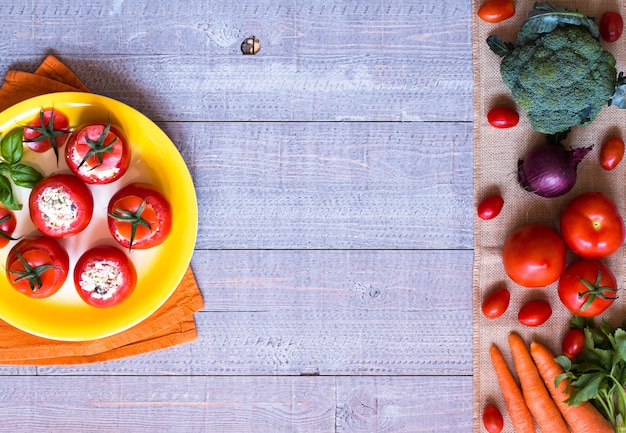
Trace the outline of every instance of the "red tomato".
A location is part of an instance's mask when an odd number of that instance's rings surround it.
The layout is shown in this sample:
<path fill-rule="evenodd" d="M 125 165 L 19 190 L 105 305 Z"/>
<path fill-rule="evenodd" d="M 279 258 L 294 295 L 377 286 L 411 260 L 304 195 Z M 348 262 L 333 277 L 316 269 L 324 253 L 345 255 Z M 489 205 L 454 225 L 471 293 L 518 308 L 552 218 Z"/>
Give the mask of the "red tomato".
<path fill-rule="evenodd" d="M 517 125 L 519 121 L 519 114 L 515 110 L 510 108 L 506 106 L 495 106 L 488 112 L 487 117 L 489 124 L 497 128 L 509 128 Z"/>
<path fill-rule="evenodd" d="M 496 194 L 487 197 L 481 201 L 477 208 L 477 212 L 479 217 L 484 220 L 489 220 L 494 218 L 498 216 L 504 204 L 504 200 L 501 196 Z"/>
<path fill-rule="evenodd" d="M 568 247 L 577 255 L 584 258 L 603 258 L 615 253 L 622 245 L 626 236 L 626 231 L 623 220 L 614 202 L 606 194 L 599 192 L 588 192 L 580 195 L 572 200 L 565 208 L 561 216 L 560 223 L 561 233 Z"/>
<path fill-rule="evenodd" d="M 524 325 L 532 327 L 541 325 L 549 319 L 552 313 L 552 309 L 549 303 L 544 300 L 532 300 L 522 306 L 518 314 L 518 321 Z"/>
<path fill-rule="evenodd" d="M 489 404 L 485 406 L 483 413 L 483 424 L 486 430 L 490 433 L 499 433 L 502 431 L 504 424 L 503 416 L 499 410 L 495 405 Z"/>
<path fill-rule="evenodd" d="M 162 243 L 170 233 L 172 224 L 172 211 L 169 203 L 165 197 L 150 185 L 136 183 L 132 183 L 123 188 L 112 197 L 108 206 L 108 224 L 111 234 L 119 244 L 128 249 L 145 249 L 153 247 Z"/>
<path fill-rule="evenodd" d="M 69 135 L 69 121 L 66 115 L 59 111 L 51 108 L 41 110 L 38 117 L 24 127 L 24 131 L 23 136 L 25 144 L 32 150 L 36 152 L 44 152 L 52 148 L 58 160 L 58 149 L 64 145 Z"/>
<path fill-rule="evenodd" d="M 510 299 L 510 293 L 505 287 L 500 289 L 496 290 L 490 294 L 483 300 L 482 307 L 482 311 L 485 316 L 492 319 L 499 317 L 506 311 L 509 305 Z"/>
<path fill-rule="evenodd" d="M 128 298 L 135 288 L 137 277 L 134 266 L 125 253 L 116 247 L 108 245 L 101 245 L 86 251 L 79 259 L 74 269 L 74 283 L 79 296 L 87 303 L 96 307 L 110 307 L 118 304 Z"/>
<path fill-rule="evenodd" d="M 600 261 L 591 259 L 580 259 L 567 266 L 559 280 L 558 289 L 559 298 L 566 308 L 574 314 L 585 317 L 593 317 L 598 315 L 608 308 L 617 297 L 617 285 L 615 277 L 611 270 Z"/>
<path fill-rule="evenodd" d="M 623 29 L 623 20 L 620 14 L 616 12 L 608 11 L 602 15 L 599 25 L 599 28 L 602 39 L 608 42 L 613 42 L 617 41 L 620 37 L 622 33 Z"/>
<path fill-rule="evenodd" d="M 585 335 L 583 331 L 579 329 L 570 329 L 566 334 L 562 342 L 562 350 L 564 355 L 570 358 L 575 358 L 583 350 L 585 343 Z"/>
<path fill-rule="evenodd" d="M 6 261 L 6 274 L 9 281 L 15 289 L 32 298 L 44 298 L 56 293 L 66 280 L 69 269 L 69 256 L 65 249 L 54 239 L 47 237 L 41 236 L 33 238 L 27 238 L 20 241 L 11 249 Z"/>
<path fill-rule="evenodd" d="M 4 207 L 0 207 L 0 247 L 4 247 L 11 240 L 15 240 L 12 235 L 16 227 L 16 219 L 12 211 Z"/>
<path fill-rule="evenodd" d="M 519 285 L 527 287 L 540 287 L 549 285 L 558 279 L 565 267 L 566 259 L 566 249 L 564 241 L 555 230 L 545 225 L 539 224 L 529 224 L 514 230 L 506 239 L 503 246 L 502 257 L 505 271 L 510 278 Z"/>
<path fill-rule="evenodd" d="M 91 184 L 108 184 L 120 178 L 126 171 L 130 162 L 130 149 L 124 136 L 117 128 L 109 124 L 89 124 L 79 129 L 73 133 L 65 149 L 65 155 L 68 166 L 73 173 L 85 182 Z"/>
<path fill-rule="evenodd" d="M 91 220 L 94 206 L 93 197 L 86 184 L 75 176 L 68 174 L 56 174 L 47 177 L 38 182 L 32 189 L 29 199 L 29 209 L 31 219 L 39 231 L 48 236 L 56 238 L 65 238 L 76 234 L 85 229 Z"/>
<path fill-rule="evenodd" d="M 484 21 L 492 23 L 496 23 L 512 17 L 515 13 L 515 4 L 513 0 L 488 0 L 480 6 L 477 12 L 478 16 Z"/>
<path fill-rule="evenodd" d="M 600 152 L 600 163 L 601 167 L 608 171 L 612 170 L 620 163 L 623 158 L 625 149 L 624 141 L 618 136 L 612 136 L 603 142 Z"/>

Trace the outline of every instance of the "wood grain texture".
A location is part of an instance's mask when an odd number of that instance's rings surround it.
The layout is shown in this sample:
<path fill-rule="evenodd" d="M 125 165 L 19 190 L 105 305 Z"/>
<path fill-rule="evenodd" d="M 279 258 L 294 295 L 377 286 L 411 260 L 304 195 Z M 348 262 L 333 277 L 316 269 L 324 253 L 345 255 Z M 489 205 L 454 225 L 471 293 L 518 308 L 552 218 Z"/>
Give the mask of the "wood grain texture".
<path fill-rule="evenodd" d="M 471 5 L 449 1 L 421 3 L 395 0 L 374 4 L 351 5 L 320 0 L 300 4 L 291 2 L 192 2 L 103 1 L 84 4 L 75 0 L 61 3 L 21 1 L 0 5 L 0 15 L 17 30 L 3 33 L 1 71 L 13 66 L 35 67 L 37 57 L 47 52 L 58 53 L 93 91 L 127 102 L 156 120 L 320 120 L 471 121 L 472 95 L 471 41 L 469 13 Z M 239 48 L 242 41 L 252 34 L 260 38 L 262 47 L 257 56 L 243 56 Z"/>
<path fill-rule="evenodd" d="M 400 248 L 469 249 L 473 246 L 472 151 L 471 125 L 455 123 L 375 123 L 367 122 L 321 123 L 317 122 L 175 123 L 160 124 L 178 147 L 191 169 L 198 197 L 200 218 L 197 249 L 276 248 Z"/>
<path fill-rule="evenodd" d="M 340 433 L 368 433 L 372 432 L 407 433 L 448 432 L 470 432 L 472 427 L 471 404 L 463 395 L 472 388 L 470 377 L 395 377 L 342 377 L 337 379 L 337 426 L 335 432 Z"/>
<path fill-rule="evenodd" d="M 101 364 L 64 367 L 38 367 L 38 374 L 49 375 L 101 374 L 252 375 L 436 375 L 441 374 L 470 375 L 472 371 L 472 351 L 471 285 L 472 253 L 466 251 L 249 251 L 197 251 L 191 263 L 204 296 L 205 310 L 195 316 L 200 334 L 196 342 L 153 354 Z"/>
<path fill-rule="evenodd" d="M 0 432 L 62 431 L 67 432 L 316 432 L 343 433 L 468 432 L 472 430 L 471 281 L 473 237 L 471 3 L 458 0 L 331 2 L 325 0 L 293 1 L 108 0 L 52 2 L 17 0 L 1 3 L 0 75 L 12 68 L 33 72 L 47 53 L 56 54 L 95 92 L 125 102 L 150 117 L 172 138 L 190 168 L 198 196 L 200 228 L 192 265 L 205 299 L 205 310 L 197 314 L 198 341 L 170 349 L 107 363 L 68 367 L 0 367 Z M 240 54 L 240 42 L 253 34 L 261 40 L 261 51 L 252 57 Z"/>
<path fill-rule="evenodd" d="M 411 433 L 441 431 L 471 431 L 471 411 L 463 396 L 471 391 L 471 377 L 338 377 L 207 377 L 201 376 L 177 377 L 43 377 L 31 382 L 15 377 L 4 378 L 0 402 L 1 431 L 16 433 L 39 431 L 57 431 L 83 433 L 120 431 L 145 432 L 243 432 L 254 433 L 339 432 L 343 433 L 372 432 Z M 445 404 L 431 397 L 434 388 L 448 396 Z"/>

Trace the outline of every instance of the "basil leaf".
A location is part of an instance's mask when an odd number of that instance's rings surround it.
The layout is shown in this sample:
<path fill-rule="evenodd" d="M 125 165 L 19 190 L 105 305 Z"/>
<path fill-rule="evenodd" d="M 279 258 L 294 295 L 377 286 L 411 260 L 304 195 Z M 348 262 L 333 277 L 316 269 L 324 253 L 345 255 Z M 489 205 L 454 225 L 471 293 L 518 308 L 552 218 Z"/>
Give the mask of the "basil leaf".
<path fill-rule="evenodd" d="M 14 165 L 10 169 L 10 174 L 11 178 L 15 183 L 17 185 L 28 188 L 32 188 L 37 182 L 43 178 L 42 174 L 34 168 L 24 164 L 19 163 Z"/>
<path fill-rule="evenodd" d="M 0 176 L 0 201 L 6 208 L 13 210 L 20 210 L 23 206 L 17 202 L 13 193 L 11 183 L 8 178 L 4 176 Z"/>
<path fill-rule="evenodd" d="M 0 162 L 0 174 L 7 174 L 10 172 L 11 166 L 11 165 L 5 162 Z"/>
<path fill-rule="evenodd" d="M 9 164 L 15 164 L 21 160 L 23 153 L 23 128 L 15 128 L 5 135 L 0 142 L 0 153 L 5 161 Z"/>

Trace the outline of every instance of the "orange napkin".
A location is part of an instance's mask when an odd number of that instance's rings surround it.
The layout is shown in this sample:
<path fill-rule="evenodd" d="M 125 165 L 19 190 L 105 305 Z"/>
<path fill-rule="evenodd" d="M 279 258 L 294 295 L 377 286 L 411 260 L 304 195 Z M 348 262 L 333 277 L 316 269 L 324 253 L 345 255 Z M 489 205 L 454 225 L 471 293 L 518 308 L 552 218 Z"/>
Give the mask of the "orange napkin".
<path fill-rule="evenodd" d="M 99 362 L 127 357 L 161 349 L 194 340 L 197 336 L 193 314 L 203 307 L 203 300 L 190 266 L 178 287 L 164 305 L 151 316 L 134 327 L 110 337 L 82 342 L 70 342 L 50 340 L 28 334 L 0 320 L 0 364 L 21 365 L 64 365 Z M 28 98 L 48 93 L 68 91 L 90 91 L 70 69 L 53 56 L 49 55 L 34 73 L 13 70 L 9 70 L 3 84 L 0 88 L 0 111 Z"/>

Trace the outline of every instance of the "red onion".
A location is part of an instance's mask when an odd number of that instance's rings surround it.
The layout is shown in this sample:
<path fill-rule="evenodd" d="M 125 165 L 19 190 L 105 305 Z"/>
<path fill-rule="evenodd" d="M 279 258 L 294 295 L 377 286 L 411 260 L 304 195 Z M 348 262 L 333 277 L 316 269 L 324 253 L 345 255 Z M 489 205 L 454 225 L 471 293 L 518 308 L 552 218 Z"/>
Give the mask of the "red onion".
<path fill-rule="evenodd" d="M 559 197 L 572 189 L 576 181 L 577 175 L 577 166 L 590 151 L 593 146 L 567 150 L 559 143 L 548 142 L 537 146 L 531 150 L 524 160 L 518 161 L 518 179 L 523 188 L 542 197 Z"/>

